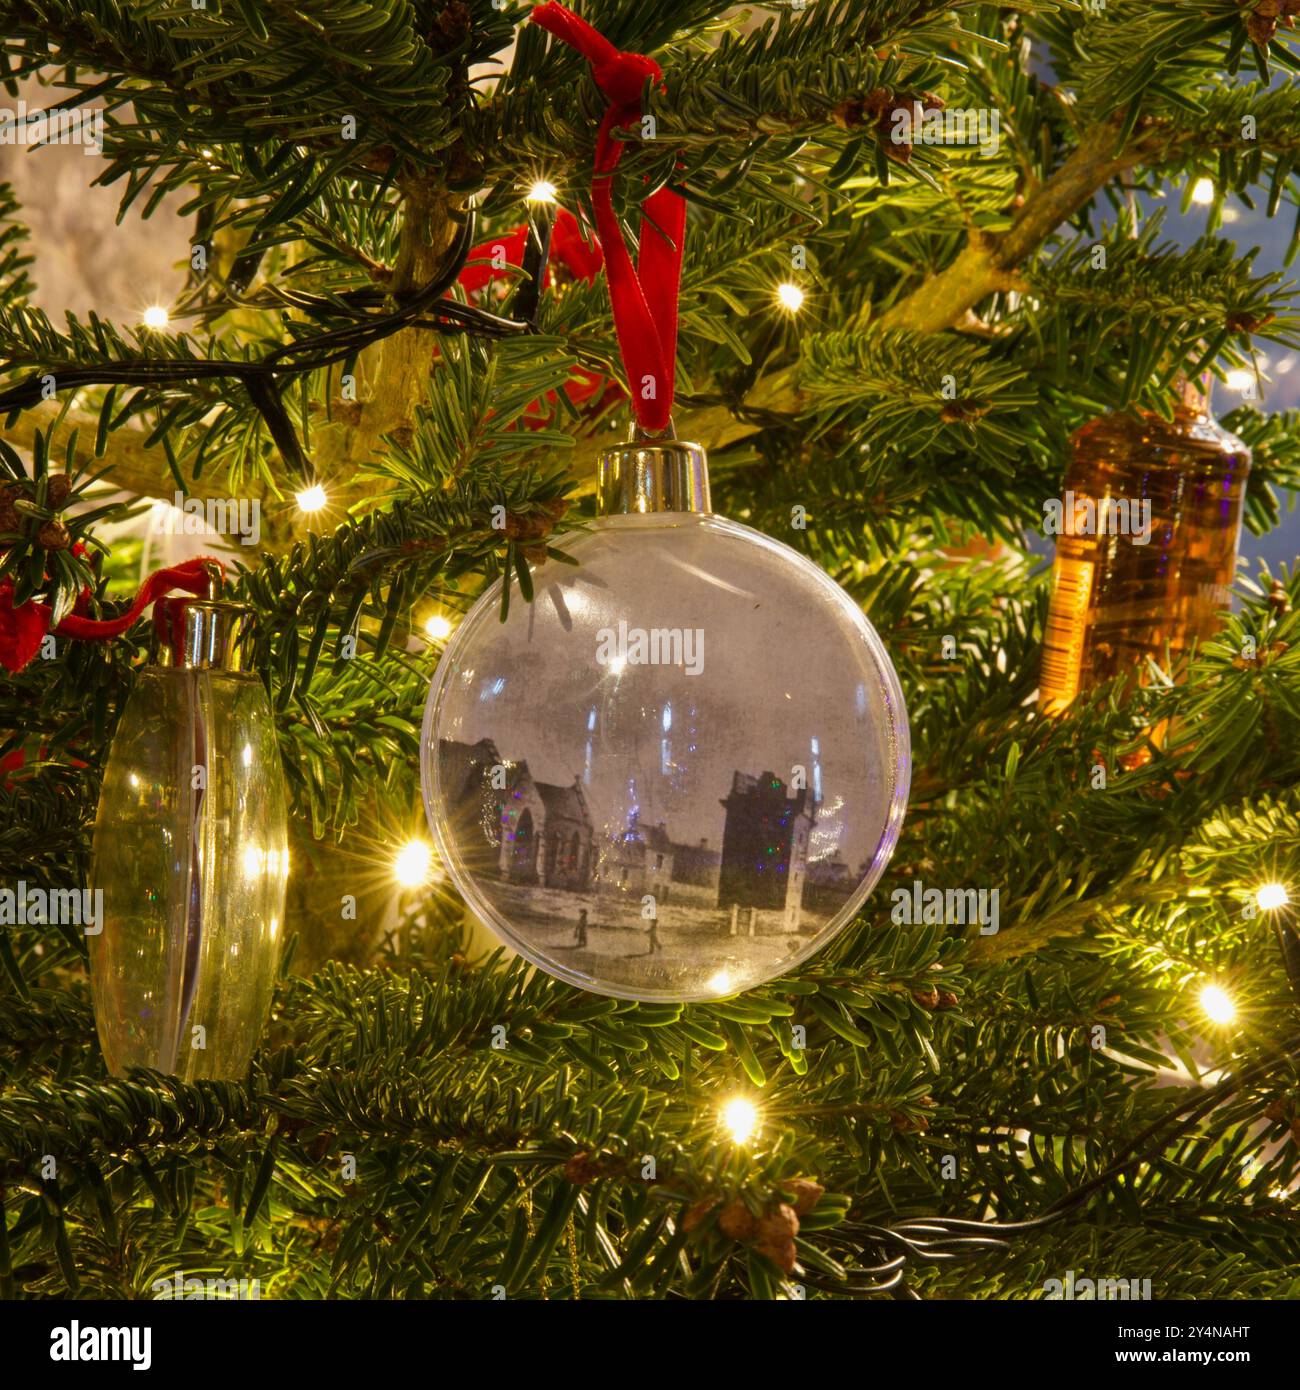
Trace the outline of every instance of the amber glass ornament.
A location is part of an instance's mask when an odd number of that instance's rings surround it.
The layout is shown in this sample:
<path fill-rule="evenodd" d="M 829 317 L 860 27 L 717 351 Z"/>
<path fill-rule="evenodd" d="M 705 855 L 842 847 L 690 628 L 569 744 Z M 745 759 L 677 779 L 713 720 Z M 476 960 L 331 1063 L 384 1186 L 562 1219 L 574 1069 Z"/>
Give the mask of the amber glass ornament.
<path fill-rule="evenodd" d="M 1190 647 L 1216 634 L 1234 583 L 1250 450 L 1217 423 L 1210 412 L 1208 381 L 1182 383 L 1171 421 L 1152 412 L 1116 413 L 1089 422 L 1076 432 L 1064 482 L 1066 531 L 1092 505 L 1093 523 L 1087 534 L 1058 534 L 1040 680 L 1040 701 L 1046 713 L 1061 713 L 1080 692 L 1131 670 L 1143 681 L 1147 657 L 1174 673 Z M 1143 503 L 1150 502 L 1147 543 L 1098 523 L 1101 516 L 1124 517 L 1117 503 L 1127 503 L 1130 522 L 1137 527 Z"/>

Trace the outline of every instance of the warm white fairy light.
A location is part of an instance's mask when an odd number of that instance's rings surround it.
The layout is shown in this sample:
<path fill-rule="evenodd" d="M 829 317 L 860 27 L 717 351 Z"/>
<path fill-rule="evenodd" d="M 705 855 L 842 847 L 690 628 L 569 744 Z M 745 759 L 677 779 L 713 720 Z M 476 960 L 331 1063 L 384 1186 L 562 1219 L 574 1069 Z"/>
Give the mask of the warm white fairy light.
<path fill-rule="evenodd" d="M 744 1144 L 754 1135 L 758 1127 L 759 1113 L 753 1102 L 742 1096 L 734 1096 L 724 1104 L 721 1113 L 721 1121 L 736 1144 Z"/>
<path fill-rule="evenodd" d="M 1247 369 L 1235 369 L 1228 372 L 1225 379 L 1228 389 L 1241 393 L 1246 393 L 1253 390 L 1255 382 L 1255 376 L 1253 372 Z"/>
<path fill-rule="evenodd" d="M 558 190 L 552 182 L 544 179 L 539 179 L 532 184 L 526 195 L 526 201 L 533 203 L 556 203 L 558 195 Z"/>
<path fill-rule="evenodd" d="M 1236 1006 L 1230 995 L 1218 984 L 1207 984 L 1201 990 L 1199 999 L 1202 1010 L 1213 1023 L 1223 1025 L 1232 1023 L 1236 1017 Z"/>
<path fill-rule="evenodd" d="M 393 860 L 393 869 L 394 875 L 401 886 L 410 888 L 420 886 L 428 879 L 432 863 L 432 850 L 425 841 L 414 839 L 404 843 Z"/>
<path fill-rule="evenodd" d="M 776 296 L 781 307 L 791 314 L 796 313 L 802 308 L 805 298 L 804 291 L 797 285 L 790 282 L 783 282 L 777 286 Z"/>
<path fill-rule="evenodd" d="M 431 640 L 442 641 L 449 637 L 453 629 L 450 620 L 442 614 L 432 614 L 424 621 L 424 631 Z"/>
<path fill-rule="evenodd" d="M 165 329 L 170 321 L 169 312 L 165 306 L 154 304 L 144 310 L 141 321 L 144 327 L 155 330 Z"/>
<path fill-rule="evenodd" d="M 1201 177 L 1195 183 L 1192 190 L 1191 197 L 1193 202 L 1200 205 L 1207 205 L 1213 203 L 1215 196 L 1215 185 L 1210 177 Z"/>
<path fill-rule="evenodd" d="M 309 514 L 317 512 L 324 508 L 327 504 L 327 496 L 323 487 L 317 484 L 298 492 L 295 498 L 298 508 L 305 513 Z"/>
<path fill-rule="evenodd" d="M 1260 886 L 1256 891 L 1255 898 L 1257 907 L 1265 911 L 1277 910 L 1288 906 L 1290 902 L 1289 894 L 1285 885 L 1275 882 L 1270 882 Z"/>

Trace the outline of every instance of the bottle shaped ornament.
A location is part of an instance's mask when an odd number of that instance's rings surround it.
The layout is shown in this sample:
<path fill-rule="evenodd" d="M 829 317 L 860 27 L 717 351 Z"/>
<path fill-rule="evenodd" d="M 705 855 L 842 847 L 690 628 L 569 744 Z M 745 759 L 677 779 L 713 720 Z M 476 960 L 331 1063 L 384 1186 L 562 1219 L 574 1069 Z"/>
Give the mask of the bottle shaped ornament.
<path fill-rule="evenodd" d="M 139 1065 L 190 1080 L 242 1078 L 261 1035 L 271 1002 L 281 943 L 288 862 L 285 790 L 273 719 L 262 681 L 241 666 L 251 609 L 215 600 L 189 600 L 171 605 L 155 663 L 143 669 L 123 711 L 108 757 L 94 833 L 93 884 L 103 891 L 102 931 L 88 939 L 97 1030 L 109 1069 L 117 1075 Z"/>
<path fill-rule="evenodd" d="M 1170 422 L 1149 411 L 1111 414 L 1083 425 L 1074 436 L 1061 505 L 1040 681 L 1040 702 L 1049 715 L 1063 712 L 1080 691 L 1136 668 L 1141 680 L 1146 658 L 1175 671 L 1188 649 L 1217 632 L 1234 582 L 1250 450 L 1221 427 L 1210 413 L 1208 380 L 1182 383 Z"/>
<path fill-rule="evenodd" d="M 730 995 L 784 973 L 830 941 L 855 916 L 892 854 L 905 806 L 910 772 L 909 734 L 899 683 L 878 636 L 855 603 L 818 567 L 769 536 L 711 513 L 705 455 L 695 443 L 645 439 L 602 455 L 597 524 L 563 543 L 575 565 L 550 562 L 533 571 L 534 601 L 514 600 L 503 624 L 499 582 L 471 610 L 448 645 L 432 683 L 424 725 L 421 778 L 429 820 L 443 863 L 474 912 L 527 959 L 560 978 L 600 993 L 649 1000 L 695 1000 Z"/>

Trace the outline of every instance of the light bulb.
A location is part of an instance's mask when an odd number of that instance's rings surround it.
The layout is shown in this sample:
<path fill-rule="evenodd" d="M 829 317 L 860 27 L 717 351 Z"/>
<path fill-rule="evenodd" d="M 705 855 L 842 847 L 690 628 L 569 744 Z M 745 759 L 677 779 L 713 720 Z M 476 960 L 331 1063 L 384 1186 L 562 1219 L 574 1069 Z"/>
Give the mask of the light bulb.
<path fill-rule="evenodd" d="M 1236 1007 L 1230 995 L 1218 985 L 1208 984 L 1202 988 L 1199 998 L 1202 1009 L 1211 1022 L 1222 1025 L 1230 1024 L 1236 1018 Z"/>
<path fill-rule="evenodd" d="M 166 307 L 154 304 L 146 308 L 142 317 L 142 324 L 147 328 L 158 330 L 166 328 L 169 323 L 169 313 Z"/>
<path fill-rule="evenodd" d="M 1269 911 L 1286 907 L 1290 901 L 1288 890 L 1282 883 L 1271 882 L 1260 886 L 1256 892 L 1255 899 L 1257 906 L 1262 910 Z"/>
<path fill-rule="evenodd" d="M 393 871 L 398 883 L 404 887 L 416 887 L 427 881 L 432 861 L 432 850 L 426 842 L 417 839 L 409 841 L 401 847 L 393 862 Z"/>
<path fill-rule="evenodd" d="M 778 301 L 783 308 L 791 313 L 797 313 L 803 305 L 805 297 L 803 290 L 797 285 L 790 282 L 784 282 L 777 286 L 776 294 Z"/>
<path fill-rule="evenodd" d="M 323 487 L 317 484 L 298 492 L 295 499 L 300 510 L 309 514 L 319 511 L 327 505 L 327 496 Z"/>
<path fill-rule="evenodd" d="M 1247 369 L 1236 369 L 1228 372 L 1225 379 L 1228 389 L 1243 393 L 1253 390 L 1255 379 L 1254 373 Z"/>
<path fill-rule="evenodd" d="M 1200 205 L 1207 205 L 1213 203 L 1215 196 L 1215 187 L 1213 181 L 1208 177 L 1200 177 L 1193 186 L 1191 197 L 1193 202 Z"/>
<path fill-rule="evenodd" d="M 727 1101 L 721 1112 L 722 1122 L 735 1143 L 744 1144 L 754 1135 L 758 1127 L 758 1110 L 752 1102 L 744 1097 L 738 1096 Z"/>
<path fill-rule="evenodd" d="M 445 640 L 453 630 L 452 623 L 443 614 L 432 614 L 425 620 L 424 630 L 430 639 L 437 641 Z"/>
<path fill-rule="evenodd" d="M 553 203 L 557 201 L 558 190 L 554 184 L 547 180 L 538 180 L 532 184 L 526 195 L 526 201 L 532 203 Z"/>

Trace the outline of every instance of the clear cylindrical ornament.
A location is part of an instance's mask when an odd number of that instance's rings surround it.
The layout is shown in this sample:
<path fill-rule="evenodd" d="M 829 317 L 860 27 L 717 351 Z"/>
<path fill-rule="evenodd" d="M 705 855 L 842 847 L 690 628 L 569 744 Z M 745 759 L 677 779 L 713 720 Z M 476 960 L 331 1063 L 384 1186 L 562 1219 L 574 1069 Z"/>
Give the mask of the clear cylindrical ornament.
<path fill-rule="evenodd" d="M 521 955 L 560 978 L 600 993 L 647 1000 L 696 1000 L 734 994 L 787 971 L 829 942 L 857 913 L 893 852 L 906 801 L 911 748 L 901 690 L 880 639 L 858 606 L 818 566 L 763 533 L 709 513 L 707 476 L 699 447 L 673 441 L 614 450 L 603 459 L 602 505 L 609 514 L 562 544 L 573 565 L 550 561 L 533 569 L 534 601 L 514 597 L 503 624 L 499 583 L 483 596 L 450 640 L 432 684 L 424 723 L 422 777 L 428 817 L 442 861 L 474 912 Z"/>
<path fill-rule="evenodd" d="M 103 892 L 102 931 L 88 940 L 97 1030 L 108 1067 L 116 1075 L 140 1065 L 189 1080 L 242 1078 L 264 1028 L 272 997 L 282 938 L 288 861 L 286 799 L 273 718 L 264 686 L 255 674 L 239 669 L 239 637 L 249 611 L 233 604 L 187 601 L 179 612 L 174 645 L 163 647 L 161 663 L 142 670 L 119 721 L 106 766 L 94 835 L 92 884 Z"/>

